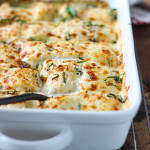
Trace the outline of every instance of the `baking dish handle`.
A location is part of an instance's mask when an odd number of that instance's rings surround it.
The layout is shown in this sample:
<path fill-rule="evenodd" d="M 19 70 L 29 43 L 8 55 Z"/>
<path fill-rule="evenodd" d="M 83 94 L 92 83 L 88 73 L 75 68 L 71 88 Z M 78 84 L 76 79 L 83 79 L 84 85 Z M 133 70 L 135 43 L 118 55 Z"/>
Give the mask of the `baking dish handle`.
<path fill-rule="evenodd" d="M 65 127 L 57 129 L 57 134 L 52 136 L 52 137 L 40 140 L 33 140 L 35 141 L 29 140 L 24 140 L 16 138 L 15 138 L 7 131 L 6 131 L 7 129 L 3 131 L 2 129 L 0 132 L 0 148 L 3 150 L 49 150 L 61 150 L 65 148 L 71 143 L 72 139 L 72 132 L 70 128 L 68 127 Z"/>

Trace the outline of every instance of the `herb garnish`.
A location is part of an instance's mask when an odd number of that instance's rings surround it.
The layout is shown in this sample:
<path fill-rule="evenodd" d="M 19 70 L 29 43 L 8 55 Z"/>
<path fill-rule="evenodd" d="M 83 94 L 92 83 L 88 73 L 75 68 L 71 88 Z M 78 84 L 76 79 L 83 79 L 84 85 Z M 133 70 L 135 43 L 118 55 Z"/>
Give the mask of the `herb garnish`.
<path fill-rule="evenodd" d="M 68 21 L 69 20 L 71 19 L 66 17 L 65 19 L 63 16 L 61 20 L 64 22 Z"/>
<path fill-rule="evenodd" d="M 61 16 L 63 15 L 58 15 L 58 17 L 54 18 L 53 21 L 54 22 L 58 23 L 63 22 L 65 22 L 71 19 L 72 18 Z"/>
<path fill-rule="evenodd" d="M 8 76 L 3 79 L 6 79 L 10 76 Z"/>
<path fill-rule="evenodd" d="M 0 88 L 0 90 L 4 87 L 1 85 Z"/>
<path fill-rule="evenodd" d="M 36 69 L 38 69 L 39 65 L 40 64 L 36 64 Z"/>
<path fill-rule="evenodd" d="M 110 94 L 106 94 L 108 95 L 106 96 L 111 98 L 114 97 L 115 98 L 122 103 L 125 103 L 126 99 L 128 99 L 128 98 L 127 96 L 124 100 L 120 95 L 116 95 L 112 93 L 108 93 Z"/>
<path fill-rule="evenodd" d="M 112 78 L 119 83 L 121 83 L 123 79 L 124 74 L 126 73 L 123 73 L 117 76 L 109 76 L 104 80 L 105 82 L 108 78 Z M 122 77 L 120 77 L 121 75 Z"/>
<path fill-rule="evenodd" d="M 0 41 L 1 43 L 6 44 L 6 41 Z"/>
<path fill-rule="evenodd" d="M 66 75 L 64 71 L 62 74 L 63 75 L 63 79 L 64 83 L 66 83 L 66 79 L 65 75 Z"/>
<path fill-rule="evenodd" d="M 53 42 L 52 41 L 48 41 L 45 43 L 49 44 L 53 44 Z"/>
<path fill-rule="evenodd" d="M 83 63 L 87 61 L 88 60 L 84 60 L 80 61 L 77 61 L 77 63 Z"/>
<path fill-rule="evenodd" d="M 79 102 L 78 106 L 78 110 L 81 110 L 81 104 Z"/>
<path fill-rule="evenodd" d="M 22 24 L 27 24 L 28 22 L 26 20 L 18 19 L 14 21 L 21 23 Z"/>
<path fill-rule="evenodd" d="M 34 41 L 36 40 L 32 37 L 30 37 L 29 39 L 30 41 Z"/>
<path fill-rule="evenodd" d="M 23 61 L 20 61 L 24 64 L 17 67 L 22 68 L 27 68 L 31 66 L 32 65 L 30 65 Z"/>
<path fill-rule="evenodd" d="M 107 86 L 113 86 L 117 87 L 117 85 L 113 84 L 115 83 L 109 82 L 108 81 Z"/>
<path fill-rule="evenodd" d="M 0 94 L 16 94 L 17 96 L 17 91 L 15 90 L 13 91 L 0 91 Z"/>
<path fill-rule="evenodd" d="M 89 40 L 93 42 L 97 42 L 97 33 L 95 33 L 95 35 L 90 39 Z"/>
<path fill-rule="evenodd" d="M 36 39 L 32 37 L 29 37 L 28 40 L 31 41 L 39 41 L 45 43 L 47 46 L 47 41 L 43 39 Z"/>
<path fill-rule="evenodd" d="M 118 42 L 116 41 L 112 41 L 113 44 L 116 44 Z"/>
<path fill-rule="evenodd" d="M 98 7 L 96 5 L 92 3 L 88 3 L 87 6 L 88 7 Z"/>
<path fill-rule="evenodd" d="M 15 68 L 17 67 L 12 65 L 8 68 Z"/>
<path fill-rule="evenodd" d="M 49 52 L 50 51 L 53 51 L 54 49 L 55 48 L 50 48 L 48 47 Z"/>
<path fill-rule="evenodd" d="M 7 18 L 2 18 L 0 19 L 0 23 L 5 24 L 6 24 L 12 21 L 17 17 L 19 16 L 16 15 L 11 18 L 5 19 Z"/>
<path fill-rule="evenodd" d="M 59 77 L 59 74 L 53 74 L 56 76 L 51 79 L 53 80 Z"/>
<path fill-rule="evenodd" d="M 44 78 L 42 77 L 41 76 L 41 81 L 44 82 Z"/>
<path fill-rule="evenodd" d="M 21 49 L 21 47 L 19 47 L 16 49 L 20 51 Z"/>
<path fill-rule="evenodd" d="M 102 24 L 98 25 L 99 24 L 93 24 L 91 20 L 90 19 L 87 23 L 87 26 L 95 26 L 104 27 L 106 25 Z"/>
<path fill-rule="evenodd" d="M 75 9 L 69 6 L 67 6 L 66 9 L 66 14 L 67 12 L 70 16 L 72 18 L 76 17 L 77 13 Z"/>
<path fill-rule="evenodd" d="M 75 68 L 75 69 L 77 72 L 77 74 L 80 74 L 81 77 L 83 73 L 84 72 L 79 69 L 79 68 Z"/>
<path fill-rule="evenodd" d="M 7 18 L 7 19 L 5 18 L 0 19 L 0 23 L 2 23 L 2 24 L 7 24 L 7 23 L 10 23 L 12 21 L 18 22 L 22 24 L 26 24 L 27 22 L 26 20 L 22 20 L 22 19 L 16 19 L 16 18 L 19 18 L 19 16 L 16 15 L 11 18 Z M 16 19 L 16 20 L 15 19 Z"/>
<path fill-rule="evenodd" d="M 35 78 L 37 78 L 37 72 L 35 75 Z"/>
<path fill-rule="evenodd" d="M 97 26 L 101 27 L 105 27 L 105 25 L 103 24 L 101 24 Z"/>
<path fill-rule="evenodd" d="M 110 63 L 110 59 L 108 57 L 108 66 L 111 67 Z"/>
<path fill-rule="evenodd" d="M 54 67 L 54 63 L 52 63 L 49 65 L 49 69 L 52 65 L 52 70 Z M 47 69 L 48 71 L 50 70 L 48 69 Z"/>
<path fill-rule="evenodd" d="M 90 19 L 87 23 L 87 26 L 92 26 L 93 25 L 91 20 Z"/>
<path fill-rule="evenodd" d="M 70 40 L 70 33 L 69 32 L 65 32 L 66 36 L 65 40 L 66 38 L 66 40 Z"/>
<path fill-rule="evenodd" d="M 82 60 L 84 59 L 79 55 L 79 59 Z"/>
<path fill-rule="evenodd" d="M 88 90 L 86 90 L 86 93 L 88 93 Z"/>
<path fill-rule="evenodd" d="M 109 13 L 113 20 L 116 20 L 117 18 L 117 9 L 113 9 L 109 12 L 111 13 Z"/>

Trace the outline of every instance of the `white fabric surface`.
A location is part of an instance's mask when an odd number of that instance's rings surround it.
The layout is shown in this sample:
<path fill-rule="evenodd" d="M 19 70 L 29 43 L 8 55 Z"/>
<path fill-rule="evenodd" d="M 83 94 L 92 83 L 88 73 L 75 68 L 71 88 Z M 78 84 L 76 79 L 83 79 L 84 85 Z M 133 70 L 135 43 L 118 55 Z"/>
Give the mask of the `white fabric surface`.
<path fill-rule="evenodd" d="M 133 23 L 136 24 L 149 24 L 150 22 L 150 9 L 149 11 L 147 10 L 142 9 L 138 7 L 134 6 L 134 4 L 142 3 L 143 0 L 129 0 L 129 2 L 131 6 L 131 18 Z"/>

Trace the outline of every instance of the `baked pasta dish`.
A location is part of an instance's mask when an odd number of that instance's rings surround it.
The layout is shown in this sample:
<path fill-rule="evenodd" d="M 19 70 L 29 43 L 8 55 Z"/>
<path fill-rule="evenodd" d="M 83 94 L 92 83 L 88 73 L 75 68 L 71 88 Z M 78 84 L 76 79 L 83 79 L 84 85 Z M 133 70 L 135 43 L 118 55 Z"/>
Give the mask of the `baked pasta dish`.
<path fill-rule="evenodd" d="M 112 9 L 105 1 L 89 2 L 78 2 L 74 1 L 66 2 L 42 2 L 20 1 L 13 3 L 4 1 L 0 6 L 0 97 L 6 97 L 24 94 L 25 93 L 40 93 L 48 96 L 49 97 L 46 101 L 33 100 L 4 105 L 0 106 L 2 108 L 30 108 L 66 110 L 109 111 L 123 110 L 129 108 L 130 106 L 128 98 L 128 89 L 125 82 L 126 74 L 124 68 L 122 48 L 122 42 L 119 22 L 116 9 Z"/>

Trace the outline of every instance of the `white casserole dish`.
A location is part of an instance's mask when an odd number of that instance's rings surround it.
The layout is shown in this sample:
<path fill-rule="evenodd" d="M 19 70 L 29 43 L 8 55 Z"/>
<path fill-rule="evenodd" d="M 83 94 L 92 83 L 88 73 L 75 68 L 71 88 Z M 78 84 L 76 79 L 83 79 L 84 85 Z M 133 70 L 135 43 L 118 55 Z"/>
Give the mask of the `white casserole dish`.
<path fill-rule="evenodd" d="M 1 120 L 0 129 L 0 148 L 4 149 L 13 150 L 28 150 L 32 149 L 38 150 L 43 149 L 60 150 L 68 146 L 67 150 L 114 150 L 120 148 L 124 143 L 126 139 L 131 123 L 137 112 L 139 108 L 141 101 L 141 93 L 138 73 L 134 50 L 134 46 L 132 30 L 130 17 L 128 0 L 106 0 L 112 8 L 116 8 L 118 9 L 121 26 L 123 45 L 123 49 L 125 68 L 127 75 L 126 82 L 128 87 L 130 84 L 129 94 L 129 98 L 131 106 L 128 110 L 109 112 L 95 112 L 73 111 L 49 110 L 21 109 L 9 110 L 4 109 L 0 109 L 0 122 Z M 19 134 L 25 134 L 27 130 L 31 135 L 35 132 L 40 132 L 36 135 L 41 139 L 50 138 L 46 140 L 39 141 L 39 139 L 31 139 L 35 141 L 23 140 L 18 134 L 20 130 L 25 131 Z M 40 137 L 42 132 L 49 135 L 45 137 Z M 35 131 L 32 134 L 31 131 Z M 12 138 L 7 137 L 11 136 Z"/>

